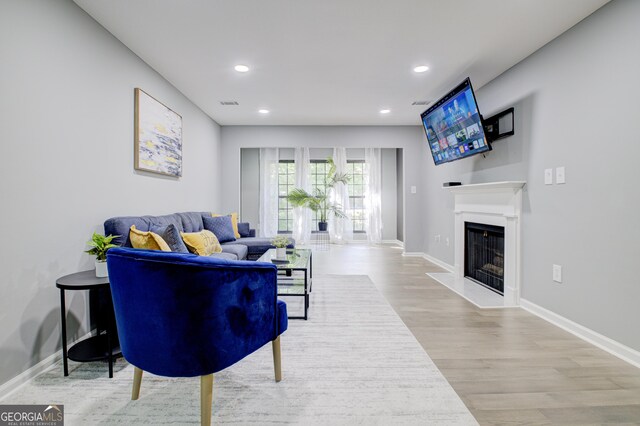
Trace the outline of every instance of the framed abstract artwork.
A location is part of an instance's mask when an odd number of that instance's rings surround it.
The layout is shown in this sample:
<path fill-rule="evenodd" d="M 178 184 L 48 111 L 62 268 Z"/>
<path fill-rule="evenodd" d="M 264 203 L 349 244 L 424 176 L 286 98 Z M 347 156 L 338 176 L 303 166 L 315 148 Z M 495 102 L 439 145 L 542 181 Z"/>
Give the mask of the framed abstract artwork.
<path fill-rule="evenodd" d="M 137 87 L 135 91 L 134 144 L 134 169 L 138 170 L 176 177 L 180 177 L 182 173 L 182 117 L 160 102 Z"/>

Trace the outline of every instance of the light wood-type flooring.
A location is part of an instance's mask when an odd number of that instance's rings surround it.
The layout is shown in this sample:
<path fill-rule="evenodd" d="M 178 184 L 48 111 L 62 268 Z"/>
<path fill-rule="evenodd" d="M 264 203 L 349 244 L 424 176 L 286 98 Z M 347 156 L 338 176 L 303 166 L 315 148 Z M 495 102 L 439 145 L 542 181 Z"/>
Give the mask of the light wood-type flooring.
<path fill-rule="evenodd" d="M 598 424 L 640 424 L 640 369 L 633 366 L 553 325 L 519 308 L 499 309 L 480 309 L 425 275 L 426 272 L 442 272 L 441 268 L 421 258 L 403 257 L 401 249 L 389 246 L 375 247 L 354 244 L 347 246 L 332 245 L 329 251 L 314 251 L 314 267 L 315 274 L 364 274 L 370 277 L 430 356 L 480 424 L 524 425 L 567 424 L 583 425 Z"/>

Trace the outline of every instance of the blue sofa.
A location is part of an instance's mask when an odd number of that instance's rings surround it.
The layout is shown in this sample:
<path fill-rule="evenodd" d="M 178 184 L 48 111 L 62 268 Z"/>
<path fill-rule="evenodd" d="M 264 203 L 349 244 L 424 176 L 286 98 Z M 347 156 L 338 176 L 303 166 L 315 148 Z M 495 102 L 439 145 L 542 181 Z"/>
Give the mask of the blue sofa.
<path fill-rule="evenodd" d="M 204 229 L 203 217 L 211 217 L 211 212 L 184 212 L 160 216 L 126 216 L 107 219 L 104 223 L 105 235 L 119 235 L 113 243 L 125 247 L 132 247 L 129 237 L 130 226 L 135 225 L 137 230 L 148 231 L 172 224 L 181 232 L 198 232 Z M 256 260 L 269 249 L 274 247 L 271 243 L 271 239 L 255 237 L 255 230 L 250 228 L 248 223 L 241 223 L 238 228 L 242 237 L 234 241 L 222 243 L 222 253 L 216 253 L 211 256 L 228 260 Z M 295 240 L 291 239 L 288 248 L 295 248 Z"/>

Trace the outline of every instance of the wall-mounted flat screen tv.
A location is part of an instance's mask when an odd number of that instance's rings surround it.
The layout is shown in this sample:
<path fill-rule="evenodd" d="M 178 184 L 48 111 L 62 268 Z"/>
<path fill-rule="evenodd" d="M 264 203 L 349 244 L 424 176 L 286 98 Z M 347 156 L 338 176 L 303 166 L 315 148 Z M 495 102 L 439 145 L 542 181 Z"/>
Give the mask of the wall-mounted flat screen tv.
<path fill-rule="evenodd" d="M 435 165 L 452 161 L 489 151 L 491 147 L 486 137 L 470 79 L 468 78 L 436 102 L 420 115 Z"/>

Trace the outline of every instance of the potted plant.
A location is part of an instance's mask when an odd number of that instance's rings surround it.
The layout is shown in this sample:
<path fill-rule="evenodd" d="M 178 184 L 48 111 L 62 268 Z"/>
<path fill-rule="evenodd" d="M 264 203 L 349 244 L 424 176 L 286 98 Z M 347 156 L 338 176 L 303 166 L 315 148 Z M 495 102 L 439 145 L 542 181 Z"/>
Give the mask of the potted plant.
<path fill-rule="evenodd" d="M 118 245 L 112 244 L 113 239 L 119 237 L 113 235 L 105 236 L 94 232 L 91 240 L 86 243 L 92 248 L 84 252 L 96 256 L 95 263 L 96 277 L 107 277 L 108 273 L 106 259 L 106 255 L 108 250 Z"/>
<path fill-rule="evenodd" d="M 295 188 L 289 193 L 287 197 L 290 203 L 295 207 L 306 207 L 318 214 L 318 231 L 327 231 L 327 224 L 328 214 L 331 213 L 336 217 L 341 218 L 347 218 L 346 214 L 341 210 L 341 205 L 331 202 L 330 197 L 331 192 L 335 187 L 339 183 L 347 184 L 351 178 L 345 173 L 336 173 L 336 168 L 333 160 L 329 157 L 328 162 L 330 166 L 322 186 L 315 188 L 312 195 L 303 189 L 299 188 Z"/>
<path fill-rule="evenodd" d="M 276 247 L 276 259 L 286 259 L 286 248 L 289 244 L 289 240 L 286 236 L 282 235 L 278 235 L 271 241 L 272 245 Z"/>

